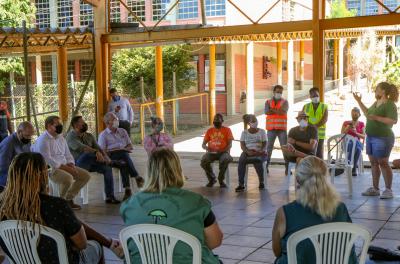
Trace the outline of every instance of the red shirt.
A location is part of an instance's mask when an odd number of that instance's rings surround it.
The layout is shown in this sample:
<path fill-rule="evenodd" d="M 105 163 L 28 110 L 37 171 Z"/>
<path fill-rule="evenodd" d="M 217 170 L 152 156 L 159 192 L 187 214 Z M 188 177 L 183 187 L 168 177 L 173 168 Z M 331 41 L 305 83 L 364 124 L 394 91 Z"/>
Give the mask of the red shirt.
<path fill-rule="evenodd" d="M 360 134 L 363 134 L 364 127 L 365 127 L 364 123 L 360 121 L 359 120 L 356 126 L 354 131 L 354 128 L 349 130 L 347 133 L 349 135 L 356 137 L 360 140 L 360 138 L 354 133 L 356 132 Z M 352 121 L 345 121 L 342 126 L 345 127 L 352 124 Z"/>
<path fill-rule="evenodd" d="M 211 152 L 220 152 L 226 148 L 228 144 L 228 141 L 233 140 L 233 136 L 231 131 L 230 128 L 222 126 L 220 129 L 213 127 L 207 130 L 205 137 L 205 141 L 208 142 L 208 147 Z"/>

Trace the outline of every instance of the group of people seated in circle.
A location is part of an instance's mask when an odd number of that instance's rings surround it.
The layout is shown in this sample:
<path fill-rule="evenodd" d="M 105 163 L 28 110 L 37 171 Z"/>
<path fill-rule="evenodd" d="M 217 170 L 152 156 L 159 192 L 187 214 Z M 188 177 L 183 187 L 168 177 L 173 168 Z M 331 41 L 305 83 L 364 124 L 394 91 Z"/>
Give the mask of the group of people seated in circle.
<path fill-rule="evenodd" d="M 125 193 L 120 210 L 125 225 L 149 223 L 171 226 L 193 235 L 199 240 L 202 246 L 202 263 L 223 263 L 211 250 L 221 245 L 223 236 L 209 200 L 201 195 L 184 189 L 185 178 L 178 155 L 174 152 L 171 137 L 163 132 L 163 121 L 158 118 L 152 118 L 152 133 L 145 138 L 144 147 L 149 156 L 146 179 L 140 177 L 129 155 L 133 148 L 128 132 L 122 128 L 115 112 L 111 111 L 104 116 L 105 129 L 96 141 L 93 135 L 87 132 L 88 127 L 82 116 L 73 117 L 71 121 L 72 130 L 68 132 L 66 139 L 62 136 L 63 126 L 58 116 L 49 116 L 45 122 L 45 132 L 31 145 L 34 128 L 29 122 L 22 122 L 15 133 L 11 134 L 0 143 L 0 182 L 2 187 L 0 197 L 0 217 L 2 221 L 11 219 L 27 221 L 47 226 L 59 231 L 66 239 L 69 263 L 104 263 L 103 247 L 110 248 L 118 257 L 125 257 L 120 241 L 101 234 L 76 217 L 73 211 L 81 207 L 72 201 L 81 188 L 89 182 L 91 170 L 103 174 L 106 203 L 116 204 L 120 202 L 114 195 L 112 167 L 120 168 Z M 319 144 L 324 141 L 327 116 L 327 108 L 314 97 L 319 97 L 316 89 L 309 90 L 312 102 L 296 115 L 299 125 L 290 130 L 286 139 L 281 135 L 286 127 L 284 109 L 288 110 L 288 105 L 281 101 L 283 88 L 276 85 L 273 98 L 267 102 L 267 132 L 259 127 L 255 115 L 246 115 L 242 118 L 247 128 L 242 133 L 240 141 L 243 152 L 240 157 L 238 167 L 239 184 L 235 191 L 240 192 L 245 190 L 244 176 L 247 164 L 254 164 L 260 182 L 259 189 L 264 189 L 264 162 L 271 163 L 270 138 L 279 138 L 286 161 L 298 162 L 295 173 L 296 185 L 296 200 L 278 209 L 272 233 L 272 248 L 277 258 L 276 263 L 287 263 L 286 241 L 292 233 L 310 226 L 330 222 L 352 222 L 347 209 L 336 190 L 327 179 L 328 167 L 319 156 L 323 149 Z M 398 95 L 389 84 L 380 83 L 375 91 L 377 100 L 370 108 L 366 108 L 358 94 L 354 95 L 367 119 L 365 143 L 372 167 L 373 186 L 362 195 L 379 195 L 383 198 L 391 198 L 391 168 L 386 166 L 394 140 L 391 128 L 397 121 L 397 110 L 393 114 Z M 207 187 L 212 187 L 218 181 L 221 188 L 226 187 L 224 174 L 232 159 L 230 153 L 233 137 L 231 130 L 223 125 L 223 115 L 217 113 L 212 126 L 207 132 L 202 145 L 206 152 L 201 159 L 201 167 L 205 170 L 208 180 Z M 43 237 L 38 244 L 39 257 L 43 263 L 58 263 L 55 243 Z M 353 135 L 361 140 L 364 136 L 364 126 L 358 120 L 360 112 L 356 107 L 352 112 L 352 121 L 343 124 L 342 132 Z M 305 241 L 298 250 L 298 263 L 315 263 L 315 255 Z M 191 253 L 188 248 L 181 247 L 174 255 L 174 263 L 190 263 Z M 132 242 L 128 246 L 133 264 L 140 261 L 139 250 Z M 49 196 L 49 181 L 59 185 L 60 197 Z M 386 189 L 381 195 L 378 189 L 381 170 L 385 179 Z M 129 177 L 135 178 L 140 191 L 132 195 Z M 218 178 L 214 174 L 211 163 L 218 160 L 220 167 Z M 10 256 L 4 240 L 0 239 L 0 246 L 6 254 Z M 348 263 L 357 263 L 356 256 L 353 249 Z M 163 217 L 153 217 L 153 211 L 163 211 Z M 355 149 L 361 153 L 362 144 Z M 114 109 L 120 111 L 121 106 Z"/>

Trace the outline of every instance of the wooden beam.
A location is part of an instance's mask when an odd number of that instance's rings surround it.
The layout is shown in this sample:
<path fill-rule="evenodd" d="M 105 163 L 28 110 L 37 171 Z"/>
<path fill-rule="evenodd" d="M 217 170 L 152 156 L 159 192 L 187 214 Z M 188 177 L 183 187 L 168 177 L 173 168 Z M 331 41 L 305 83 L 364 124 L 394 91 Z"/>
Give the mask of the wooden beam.
<path fill-rule="evenodd" d="M 398 25 L 400 22 L 400 14 L 396 13 L 391 13 L 391 14 L 368 16 L 354 17 L 342 18 L 328 19 L 324 19 L 320 21 L 320 28 L 323 30 L 336 30 L 353 28 L 366 27 L 384 26 L 393 25 Z"/>
<path fill-rule="evenodd" d="M 210 37 L 232 36 L 239 35 L 259 34 L 272 33 L 289 32 L 312 31 L 312 20 L 303 20 L 305 21 L 287 22 L 268 23 L 249 25 L 230 26 L 218 27 L 208 27 L 192 29 L 155 31 L 150 34 L 146 32 L 139 32 L 127 34 L 128 33 L 112 33 L 103 35 L 102 40 L 113 45 L 124 44 L 135 43 L 133 44 L 142 43 L 166 41 L 186 40 Z"/>

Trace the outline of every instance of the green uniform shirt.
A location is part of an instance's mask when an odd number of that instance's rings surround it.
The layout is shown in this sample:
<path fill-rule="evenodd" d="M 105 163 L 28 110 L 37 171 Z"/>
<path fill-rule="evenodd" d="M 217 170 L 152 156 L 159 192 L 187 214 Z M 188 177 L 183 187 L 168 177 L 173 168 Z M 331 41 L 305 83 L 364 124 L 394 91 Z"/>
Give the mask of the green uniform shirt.
<path fill-rule="evenodd" d="M 326 110 L 327 112 L 328 110 L 328 105 L 324 103 L 320 102 L 316 110 L 314 107 L 313 103 L 309 103 L 304 106 L 304 111 L 308 116 L 309 124 L 314 125 L 318 124 L 323 118 Z M 323 125 L 319 127 L 318 128 L 318 138 L 321 139 L 325 139 L 326 135 L 326 124 Z"/>
<path fill-rule="evenodd" d="M 135 195 L 126 201 L 121 205 L 120 212 L 124 221 L 127 226 L 138 224 L 159 224 L 173 227 L 188 233 L 196 237 L 200 242 L 202 246 L 202 264 L 218 264 L 219 260 L 205 244 L 204 229 L 204 221 L 212 209 L 209 201 L 199 194 L 178 188 L 168 188 L 161 193 L 140 192 Z M 175 246 L 173 261 L 174 264 L 186 264 L 192 262 L 192 251 L 189 246 L 181 242 Z M 132 258 L 132 263 L 141 263 L 139 253 L 135 244 L 131 241 L 129 246 Z"/>
<path fill-rule="evenodd" d="M 390 118 L 397 121 L 398 117 L 397 108 L 394 102 L 390 100 L 384 103 L 377 107 L 375 102 L 368 110 L 368 115 L 375 115 Z M 393 136 L 392 125 L 388 125 L 381 122 L 367 119 L 366 128 L 366 133 L 368 136 L 381 137 L 386 137 Z"/>

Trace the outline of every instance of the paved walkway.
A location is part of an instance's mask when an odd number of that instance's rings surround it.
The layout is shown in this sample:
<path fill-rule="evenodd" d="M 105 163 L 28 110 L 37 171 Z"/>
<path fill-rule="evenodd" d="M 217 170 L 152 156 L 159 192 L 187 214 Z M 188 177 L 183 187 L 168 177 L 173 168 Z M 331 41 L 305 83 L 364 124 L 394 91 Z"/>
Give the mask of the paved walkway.
<path fill-rule="evenodd" d="M 244 264 L 271 263 L 275 260 L 271 247 L 271 232 L 276 209 L 294 199 L 294 190 L 287 191 L 283 167 L 278 165 L 271 167 L 266 190 L 259 191 L 257 179 L 254 169 L 250 168 L 249 189 L 246 193 L 235 193 L 234 189 L 237 184 L 237 164 L 230 165 L 231 185 L 230 189 L 222 189 L 218 187 L 210 188 L 203 187 L 206 183 L 206 178 L 199 165 L 199 159 L 183 158 L 182 162 L 184 173 L 189 178 L 184 187 L 207 196 L 213 204 L 213 210 L 224 233 L 223 245 L 214 251 L 227 263 L 239 263 Z M 394 190 L 396 197 L 392 200 L 381 200 L 375 197 L 371 198 L 361 197 L 360 192 L 370 186 L 370 174 L 368 169 L 364 175 L 354 178 L 354 193 L 351 198 L 347 192 L 346 179 L 342 176 L 336 177 L 335 185 L 338 189 L 351 214 L 353 221 L 364 226 L 370 230 L 374 237 L 373 244 L 393 249 L 400 244 L 400 175 L 395 172 L 394 183 Z M 95 175 L 90 183 L 89 205 L 85 206 L 77 215 L 98 230 L 109 236 L 118 237 L 118 233 L 123 227 L 123 223 L 119 213 L 119 206 L 107 205 L 102 202 L 102 195 L 103 181 L 101 175 Z M 139 171 L 144 174 L 145 166 L 147 158 L 143 150 L 139 148 L 135 150 L 134 159 Z M 107 263 L 121 263 L 110 251 L 106 250 Z M 122 193 L 117 195 L 122 198 Z"/>

